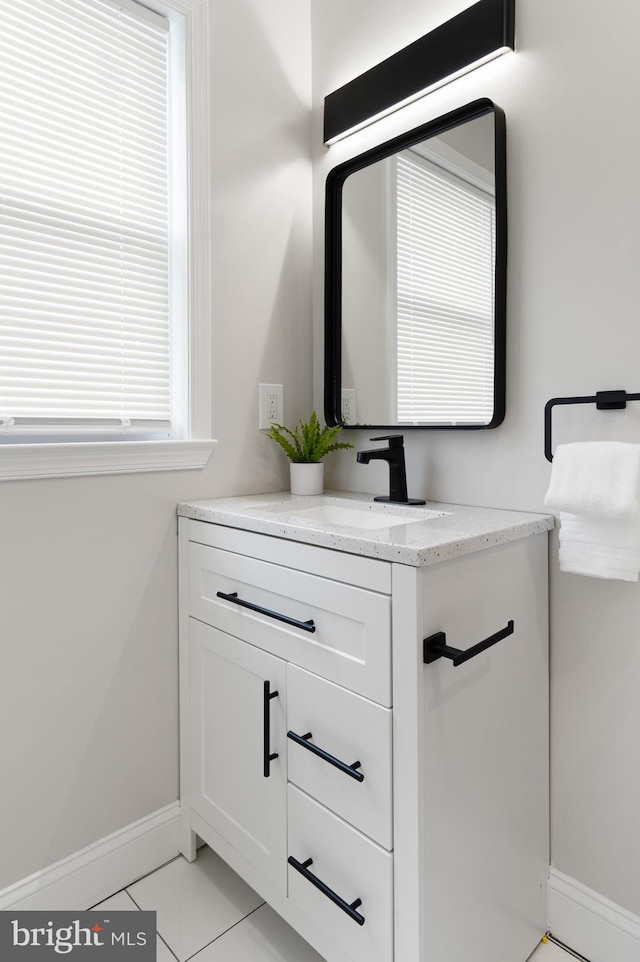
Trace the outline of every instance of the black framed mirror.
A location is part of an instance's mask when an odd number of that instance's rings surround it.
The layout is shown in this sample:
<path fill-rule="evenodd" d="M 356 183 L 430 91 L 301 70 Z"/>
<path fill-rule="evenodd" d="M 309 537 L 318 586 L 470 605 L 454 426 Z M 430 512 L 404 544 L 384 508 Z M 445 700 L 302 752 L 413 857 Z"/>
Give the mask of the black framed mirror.
<path fill-rule="evenodd" d="M 506 129 L 504 111 L 484 97 L 368 151 L 334 168 L 327 177 L 325 220 L 325 419 L 329 425 L 382 429 L 485 429 L 498 427 L 505 415 L 507 213 L 506 208 Z"/>

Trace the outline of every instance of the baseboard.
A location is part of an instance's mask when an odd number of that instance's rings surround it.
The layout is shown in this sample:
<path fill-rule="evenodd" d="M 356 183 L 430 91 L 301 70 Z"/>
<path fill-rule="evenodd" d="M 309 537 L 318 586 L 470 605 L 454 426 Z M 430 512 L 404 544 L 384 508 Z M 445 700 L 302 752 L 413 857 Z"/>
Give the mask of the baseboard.
<path fill-rule="evenodd" d="M 551 935 L 592 962 L 637 962 L 640 957 L 640 917 L 636 916 L 573 879 L 551 867 L 549 883 L 549 926 Z"/>
<path fill-rule="evenodd" d="M 26 910 L 84 910 L 89 908 L 162 865 L 179 854 L 179 803 L 176 802 L 132 824 L 54 864 L 0 891 L 0 910 L 19 908 Z"/>

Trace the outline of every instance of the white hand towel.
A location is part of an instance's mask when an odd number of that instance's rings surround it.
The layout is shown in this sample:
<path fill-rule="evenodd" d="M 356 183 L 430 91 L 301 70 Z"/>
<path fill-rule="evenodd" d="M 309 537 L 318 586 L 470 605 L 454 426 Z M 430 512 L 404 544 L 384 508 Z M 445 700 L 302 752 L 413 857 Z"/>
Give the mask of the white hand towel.
<path fill-rule="evenodd" d="M 637 582 L 638 578 L 638 571 L 622 569 L 599 565 L 582 564 L 575 562 L 568 562 L 565 560 L 561 560 L 560 569 L 565 572 L 590 577 L 613 580 L 621 580 L 629 582 Z"/>
<path fill-rule="evenodd" d="M 578 442 L 558 446 L 554 455 L 551 478 L 545 501 L 546 506 L 557 510 L 598 518 L 618 519 L 640 517 L 640 445 L 617 442 Z"/>
<path fill-rule="evenodd" d="M 559 511 L 560 523 L 559 570 L 594 577 L 637 582 L 640 571 L 640 446 L 616 442 L 580 443 L 558 446 L 554 458 L 549 488 L 544 503 Z"/>
<path fill-rule="evenodd" d="M 600 578 L 637 581 L 640 568 L 640 548 L 630 548 L 592 543 L 562 540 L 562 527 L 559 551 L 560 570 Z"/>
<path fill-rule="evenodd" d="M 568 541 L 640 550 L 640 524 L 636 523 L 636 519 L 607 519 L 593 518 L 582 515 L 560 512 L 559 516 L 561 524 L 561 540 Z"/>

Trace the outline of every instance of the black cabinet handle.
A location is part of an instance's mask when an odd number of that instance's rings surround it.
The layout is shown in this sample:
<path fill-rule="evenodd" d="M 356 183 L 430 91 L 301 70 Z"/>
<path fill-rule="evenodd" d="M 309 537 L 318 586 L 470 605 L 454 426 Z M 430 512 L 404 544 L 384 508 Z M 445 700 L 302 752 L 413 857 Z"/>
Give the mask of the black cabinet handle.
<path fill-rule="evenodd" d="M 349 904 L 316 876 L 308 870 L 308 866 L 313 864 L 313 860 L 309 858 L 305 862 L 301 863 L 292 856 L 289 856 L 288 863 L 306 879 L 317 888 L 352 919 L 358 924 L 362 926 L 365 922 L 365 918 L 355 910 L 363 903 L 359 898 Z"/>
<path fill-rule="evenodd" d="M 233 603 L 293 626 L 312 633 L 316 630 L 313 620 L 301 621 L 257 605 L 239 598 L 237 592 L 227 593 L 218 590 L 216 596 Z"/>
<path fill-rule="evenodd" d="M 514 621 L 510 619 L 506 627 L 466 650 L 462 650 L 446 646 L 446 633 L 438 632 L 428 637 L 423 640 L 423 660 L 425 664 L 430 664 L 441 657 L 452 660 L 453 666 L 457 667 L 513 633 L 514 629 Z"/>
<path fill-rule="evenodd" d="M 364 781 L 364 774 L 356 770 L 361 767 L 361 762 L 357 761 L 349 765 L 309 741 L 312 737 L 311 731 L 301 736 L 292 731 L 287 731 L 287 737 L 351 777 L 360 782 Z"/>
<path fill-rule="evenodd" d="M 271 754 L 270 747 L 270 701 L 279 695 L 278 690 L 270 692 L 270 683 L 267 679 L 263 684 L 263 774 L 265 778 L 270 776 L 270 762 L 279 756 L 277 752 Z"/>

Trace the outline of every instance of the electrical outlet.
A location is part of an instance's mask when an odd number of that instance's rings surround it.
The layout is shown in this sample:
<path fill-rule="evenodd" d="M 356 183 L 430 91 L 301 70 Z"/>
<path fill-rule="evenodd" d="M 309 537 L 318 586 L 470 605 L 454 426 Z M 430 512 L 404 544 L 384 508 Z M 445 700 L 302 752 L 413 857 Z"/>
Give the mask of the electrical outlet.
<path fill-rule="evenodd" d="M 283 385 L 271 384 L 265 384 L 259 383 L 259 430 L 268 430 L 271 423 L 283 424 Z"/>
<path fill-rule="evenodd" d="M 343 388 L 341 392 L 341 411 L 342 419 L 345 424 L 353 424 L 357 422 L 356 413 L 356 393 L 355 389 L 349 389 Z"/>

